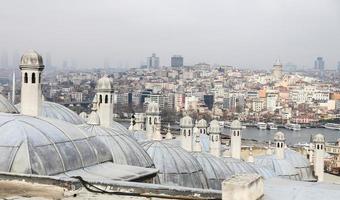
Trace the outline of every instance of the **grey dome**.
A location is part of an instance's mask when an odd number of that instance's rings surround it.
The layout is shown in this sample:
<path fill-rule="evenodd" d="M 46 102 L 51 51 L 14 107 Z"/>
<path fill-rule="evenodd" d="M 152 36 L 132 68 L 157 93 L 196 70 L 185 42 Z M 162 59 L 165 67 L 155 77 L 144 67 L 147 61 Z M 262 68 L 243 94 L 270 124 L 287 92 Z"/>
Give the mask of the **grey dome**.
<path fill-rule="evenodd" d="M 274 138 L 275 141 L 284 141 L 285 140 L 285 136 L 284 133 L 280 132 L 276 132 L 278 133 L 275 133 Z"/>
<path fill-rule="evenodd" d="M 18 113 L 18 111 L 15 106 L 10 103 L 4 96 L 0 94 L 0 114 L 1 112 L 6 113 Z"/>
<path fill-rule="evenodd" d="M 117 132 L 116 130 L 95 125 L 84 124 L 79 127 L 85 130 L 93 136 L 97 136 L 101 141 L 107 145 L 111 153 L 113 158 L 113 162 L 117 164 L 128 165 L 150 168 L 154 167 L 153 161 L 144 149 L 130 136 L 126 134 L 121 132 Z"/>
<path fill-rule="evenodd" d="M 123 125 L 118 122 L 117 122 L 113 120 L 112 122 L 112 126 L 111 128 L 115 130 L 117 132 L 122 133 L 128 135 L 130 134 L 130 131 Z"/>
<path fill-rule="evenodd" d="M 238 174 L 236 175 L 243 174 L 258 174 L 264 177 L 265 178 L 269 178 L 275 176 L 275 174 L 273 170 L 260 166 L 257 165 L 253 163 L 249 163 L 242 160 L 229 157 L 223 157 L 221 158 L 226 165 L 232 172 L 234 174 Z"/>
<path fill-rule="evenodd" d="M 46 118 L 35 117 L 13 114 L 0 113 L 0 171 L 15 173 L 47 175 L 54 175 L 91 166 L 108 161 L 112 161 L 112 157 L 109 152 L 109 150 L 97 137 L 89 136 L 83 131 L 72 124 L 58 120 Z"/>
<path fill-rule="evenodd" d="M 42 101 L 42 108 L 40 116 L 50 118 L 57 119 L 68 122 L 74 124 L 84 124 L 85 122 L 85 120 L 78 115 L 73 111 L 66 107 L 60 104 L 52 102 L 46 101 Z M 21 104 L 17 104 L 16 107 L 19 109 L 17 110 L 21 110 L 20 105 Z"/>
<path fill-rule="evenodd" d="M 149 114 L 154 114 L 158 115 L 160 112 L 158 103 L 154 102 L 151 101 L 148 105 L 147 107 L 146 114 L 151 115 Z"/>
<path fill-rule="evenodd" d="M 234 175 L 234 174 L 231 169 L 228 168 L 221 159 L 212 155 L 208 153 L 200 152 L 194 152 L 191 154 L 195 157 L 202 167 L 207 179 L 209 188 L 214 189 L 221 190 L 221 185 L 223 181 L 229 178 Z"/>
<path fill-rule="evenodd" d="M 30 50 L 22 55 L 20 62 L 20 69 L 34 69 L 43 70 L 44 68 L 42 56 L 37 53 L 36 51 Z"/>
<path fill-rule="evenodd" d="M 159 171 L 158 175 L 160 180 L 160 184 L 170 185 L 174 185 L 187 187 L 198 188 L 208 188 L 208 184 L 205 175 L 201 166 L 194 156 L 189 153 L 180 147 L 171 144 L 166 141 L 147 141 L 149 142 L 142 143 L 142 145 L 152 159 L 156 167 Z"/>
<path fill-rule="evenodd" d="M 290 162 L 295 168 L 299 174 L 303 181 L 304 180 L 310 180 L 315 179 L 313 176 L 313 174 L 311 166 L 308 160 L 301 154 L 295 151 L 288 148 L 285 148 L 284 152 L 284 156 L 286 160 Z"/>
<path fill-rule="evenodd" d="M 255 157 L 255 164 L 261 166 L 266 167 L 274 171 L 277 176 L 290 179 L 293 180 L 301 180 L 301 178 L 297 171 L 291 163 L 285 159 L 277 159 L 275 155 L 265 155 L 263 156 L 259 156 Z"/>
<path fill-rule="evenodd" d="M 210 123 L 210 125 L 208 129 L 209 134 L 210 133 L 221 134 L 221 127 L 218 121 L 216 120 L 212 120 Z"/>

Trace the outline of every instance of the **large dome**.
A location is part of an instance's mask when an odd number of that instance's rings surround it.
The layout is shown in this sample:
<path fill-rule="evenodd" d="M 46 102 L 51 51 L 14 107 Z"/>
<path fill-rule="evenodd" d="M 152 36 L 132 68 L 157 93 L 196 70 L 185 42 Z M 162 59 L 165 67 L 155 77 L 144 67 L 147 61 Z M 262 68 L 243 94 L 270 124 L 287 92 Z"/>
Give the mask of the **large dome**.
<path fill-rule="evenodd" d="M 287 147 L 284 151 L 284 155 L 285 159 L 291 163 L 295 168 L 303 180 L 311 180 L 315 179 L 313 175 L 312 169 L 308 160 L 301 154 L 295 151 L 288 148 Z"/>
<path fill-rule="evenodd" d="M 0 171 L 15 173 L 47 175 L 55 175 L 73 170 L 81 169 L 108 161 L 112 161 L 112 157 L 107 147 L 96 137 L 88 137 L 86 133 L 72 124 L 53 119 L 27 116 L 21 115 L 0 113 Z"/>
<path fill-rule="evenodd" d="M 158 176 L 161 184 L 170 185 L 174 185 L 187 187 L 198 188 L 208 188 L 208 184 L 205 175 L 201 166 L 195 157 L 180 147 L 172 145 L 166 141 L 149 141 L 141 144 L 147 152 L 152 158 L 156 168 L 159 170 Z"/>
<path fill-rule="evenodd" d="M 15 106 L 10 103 L 4 96 L 0 94 L 0 114 L 1 112 L 6 113 L 18 113 L 18 111 L 15 107 Z"/>
<path fill-rule="evenodd" d="M 74 124 L 84 124 L 85 122 L 85 120 L 78 115 L 73 111 L 66 107 L 60 104 L 52 102 L 46 101 L 42 101 L 42 105 L 41 116 L 44 117 L 50 118 L 57 119 L 68 122 Z M 20 111 L 20 104 L 17 104 L 16 106 Z"/>
<path fill-rule="evenodd" d="M 195 157 L 202 167 L 205 174 L 207 178 L 209 189 L 214 189 L 221 190 L 221 185 L 223 181 L 229 178 L 235 174 L 225 165 L 221 159 L 212 155 L 208 153 L 197 152 L 193 152 L 192 155 Z"/>
<path fill-rule="evenodd" d="M 263 155 L 265 156 L 261 156 L 255 157 L 255 164 L 261 166 L 266 167 L 274 171 L 277 176 L 290 179 L 293 180 L 301 180 L 301 178 L 298 172 L 290 162 L 285 159 L 277 159 L 275 155 Z"/>
<path fill-rule="evenodd" d="M 95 125 L 84 124 L 79 127 L 83 129 L 95 136 L 98 136 L 102 142 L 106 144 L 109 148 L 113 158 L 113 162 L 117 164 L 130 165 L 142 167 L 150 168 L 154 167 L 153 161 L 145 150 L 130 136 L 124 133 L 115 130 L 111 128 L 107 128 Z"/>

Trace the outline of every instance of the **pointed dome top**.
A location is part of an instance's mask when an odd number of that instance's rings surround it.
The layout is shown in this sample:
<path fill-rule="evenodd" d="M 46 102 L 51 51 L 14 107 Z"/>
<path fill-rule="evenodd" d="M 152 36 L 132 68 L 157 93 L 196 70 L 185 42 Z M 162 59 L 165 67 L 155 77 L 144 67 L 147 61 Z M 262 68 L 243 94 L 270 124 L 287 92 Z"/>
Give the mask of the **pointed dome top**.
<path fill-rule="evenodd" d="M 99 92 L 112 92 L 113 90 L 113 81 L 106 75 L 105 75 L 97 81 L 96 90 Z"/>
<path fill-rule="evenodd" d="M 275 61 L 274 66 L 282 65 L 279 58 Z"/>
<path fill-rule="evenodd" d="M 44 68 L 42 56 L 41 56 L 35 51 L 31 50 L 29 51 L 28 51 L 22 55 L 20 63 L 20 69 L 37 69 L 42 71 Z"/>
<path fill-rule="evenodd" d="M 230 126 L 231 129 L 242 129 L 242 126 L 240 121 L 239 120 L 236 120 L 232 121 L 232 122 Z"/>
<path fill-rule="evenodd" d="M 100 125 L 100 118 L 98 114 L 96 113 L 98 112 L 92 111 L 89 115 L 87 120 L 87 124 L 94 125 Z"/>
<path fill-rule="evenodd" d="M 204 119 L 202 119 L 198 121 L 196 125 L 197 125 L 198 128 L 206 128 L 208 125 L 206 120 Z"/>
<path fill-rule="evenodd" d="M 213 120 L 210 122 L 209 133 L 215 134 L 213 133 L 217 134 L 221 134 L 221 127 L 218 121 L 217 120 Z"/>
<path fill-rule="evenodd" d="M 284 133 L 280 132 L 277 132 L 274 137 L 274 140 L 280 141 L 284 141 L 285 139 Z"/>
<path fill-rule="evenodd" d="M 180 119 L 180 127 L 186 128 L 184 127 L 191 128 L 193 127 L 193 121 L 191 117 L 187 115 L 187 116 L 184 117 Z"/>
<path fill-rule="evenodd" d="M 318 134 L 313 137 L 313 142 L 316 143 L 324 143 L 325 141 L 324 136 L 322 134 Z"/>
<path fill-rule="evenodd" d="M 149 114 L 159 114 L 160 110 L 159 112 L 159 107 L 158 103 L 154 102 L 151 101 L 148 105 L 146 113 Z"/>

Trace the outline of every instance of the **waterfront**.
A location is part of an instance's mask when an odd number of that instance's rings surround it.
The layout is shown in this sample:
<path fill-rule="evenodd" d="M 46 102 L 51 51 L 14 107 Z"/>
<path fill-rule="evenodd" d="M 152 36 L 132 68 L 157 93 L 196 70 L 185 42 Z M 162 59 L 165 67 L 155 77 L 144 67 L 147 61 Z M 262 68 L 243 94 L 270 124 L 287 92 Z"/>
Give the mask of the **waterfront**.
<path fill-rule="evenodd" d="M 305 143 L 310 141 L 311 135 L 316 135 L 314 134 L 320 133 L 324 135 L 327 142 L 335 142 L 339 137 L 340 139 L 340 131 L 336 130 L 332 130 L 323 128 L 303 128 L 299 131 L 292 131 L 284 128 L 280 128 L 277 130 L 260 130 L 254 127 L 249 127 L 247 128 L 242 130 L 242 137 L 246 139 L 251 139 L 259 141 L 273 141 L 274 135 L 276 132 L 280 131 L 284 133 L 286 138 L 286 143 L 289 145 L 300 143 Z M 224 132 L 225 133 L 229 135 L 230 133 L 230 129 L 226 128 L 225 127 Z"/>

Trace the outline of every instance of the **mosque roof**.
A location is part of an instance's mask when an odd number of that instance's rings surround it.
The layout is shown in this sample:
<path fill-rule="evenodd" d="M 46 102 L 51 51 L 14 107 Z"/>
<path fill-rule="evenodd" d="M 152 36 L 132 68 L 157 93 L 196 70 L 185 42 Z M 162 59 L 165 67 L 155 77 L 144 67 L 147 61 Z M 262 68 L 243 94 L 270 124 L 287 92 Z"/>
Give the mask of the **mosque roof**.
<path fill-rule="evenodd" d="M 127 134 L 112 128 L 107 128 L 99 126 L 95 124 L 84 124 L 80 126 L 80 127 L 90 134 L 96 136 L 104 143 L 105 143 L 111 153 L 113 158 L 113 162 L 117 164 L 130 165 L 142 167 L 150 168 L 154 167 L 153 161 L 148 154 L 131 136 Z"/>
<path fill-rule="evenodd" d="M 66 107 L 60 104 L 53 102 L 46 101 L 42 101 L 42 108 L 40 116 L 50 118 L 57 119 L 68 122 L 74 124 L 84 124 L 85 122 L 85 120 L 78 115 L 73 111 Z M 20 104 L 17 104 L 16 106 L 18 110 L 21 110 L 21 108 Z"/>
<path fill-rule="evenodd" d="M 6 113 L 18 113 L 18 111 L 15 106 L 10 103 L 4 96 L 0 94 L 0 114 L 1 112 Z"/>
<path fill-rule="evenodd" d="M 160 184 L 170 185 L 174 185 L 187 187 L 198 188 L 202 188 L 207 189 L 208 185 L 206 177 L 200 164 L 194 156 L 180 147 L 173 145 L 165 140 L 160 141 L 153 140 L 155 141 L 149 141 L 142 143 L 142 145 L 152 159 L 156 167 L 159 171 L 158 175 L 160 180 Z"/>
<path fill-rule="evenodd" d="M 209 188 L 214 189 L 221 190 L 221 185 L 223 181 L 229 178 L 233 175 L 234 175 L 233 171 L 227 167 L 221 159 L 212 155 L 208 153 L 200 152 L 193 152 L 192 154 L 197 160 L 202 167 L 207 179 Z"/>
<path fill-rule="evenodd" d="M 95 136 L 89 136 L 84 131 L 69 123 L 59 120 L 47 118 L 35 117 L 13 114 L 0 113 L 0 171 L 7 172 L 29 174 L 50 175 L 54 175 L 91 166 L 108 161 L 112 161 L 112 157 L 108 148 Z"/>

